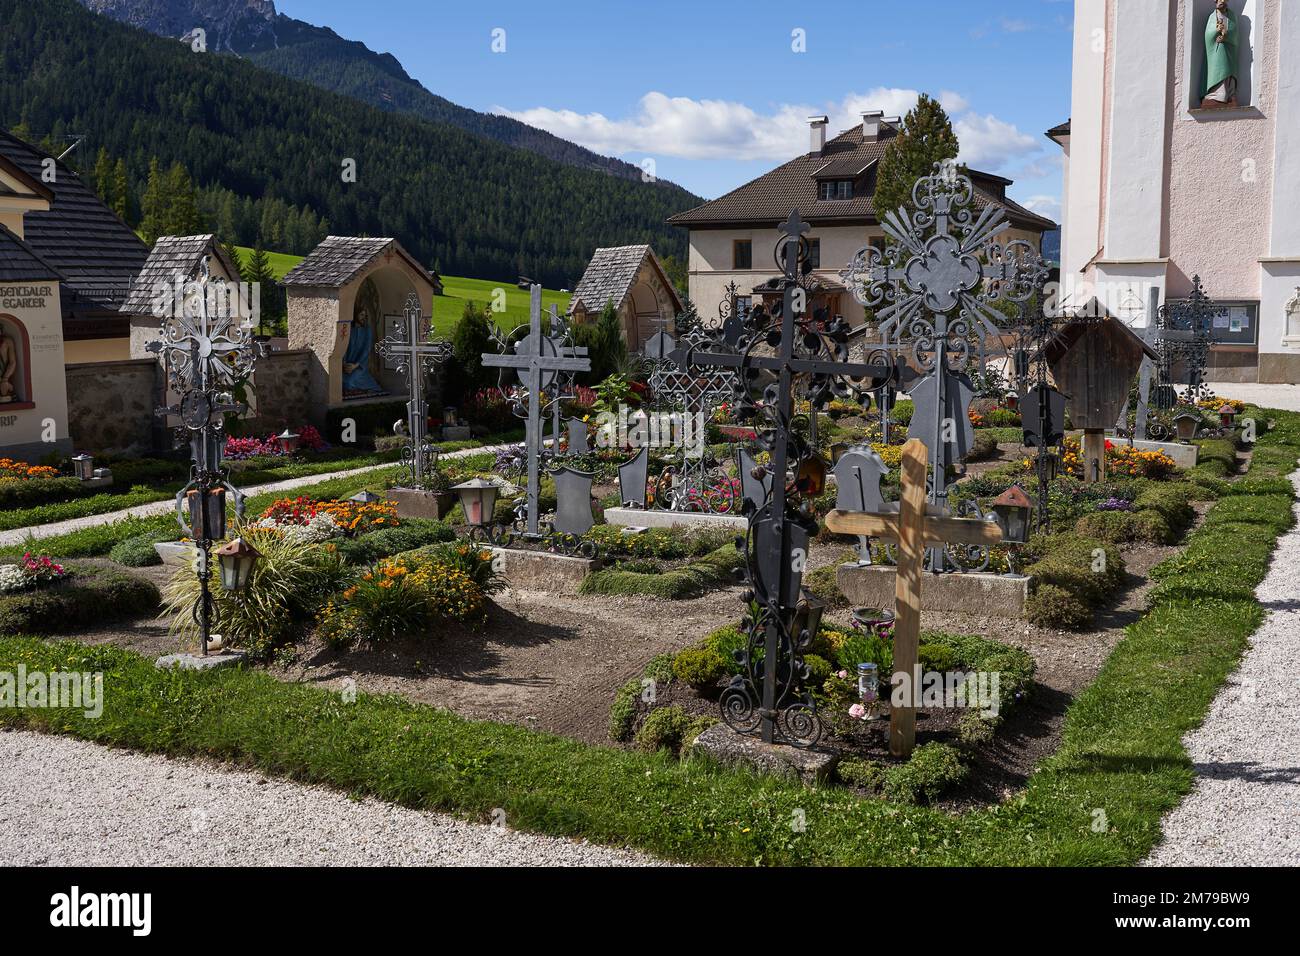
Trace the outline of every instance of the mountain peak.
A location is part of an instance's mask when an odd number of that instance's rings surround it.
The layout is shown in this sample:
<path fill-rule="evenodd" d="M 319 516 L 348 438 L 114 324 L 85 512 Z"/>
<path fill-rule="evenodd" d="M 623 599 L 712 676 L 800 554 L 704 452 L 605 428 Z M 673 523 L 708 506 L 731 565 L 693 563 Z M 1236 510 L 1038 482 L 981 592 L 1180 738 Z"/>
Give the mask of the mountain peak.
<path fill-rule="evenodd" d="M 277 13 L 273 0 L 80 0 L 88 9 L 155 34 L 179 39 L 191 37 L 194 31 L 200 28 L 206 32 L 208 50 L 243 53 L 272 48 L 277 45 L 275 27 Z"/>

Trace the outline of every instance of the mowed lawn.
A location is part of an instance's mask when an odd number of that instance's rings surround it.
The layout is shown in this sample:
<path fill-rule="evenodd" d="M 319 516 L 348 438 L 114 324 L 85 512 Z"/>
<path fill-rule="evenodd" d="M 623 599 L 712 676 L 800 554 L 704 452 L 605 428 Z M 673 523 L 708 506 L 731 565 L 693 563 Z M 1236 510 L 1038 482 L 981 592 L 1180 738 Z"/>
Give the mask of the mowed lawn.
<path fill-rule="evenodd" d="M 488 307 L 501 298 L 495 294 L 499 288 L 504 294 L 504 311 L 493 312 L 498 325 L 507 330 L 528 323 L 529 294 L 527 290 L 517 288 L 514 283 L 442 275 L 444 295 L 434 297 L 433 320 L 435 331 L 448 334 L 463 314 L 466 301 L 472 301 L 480 307 Z M 266 252 L 274 278 L 279 279 L 302 260 L 302 256 L 271 252 Z M 570 294 L 543 289 L 543 308 L 546 312 L 553 303 L 564 315 L 571 299 Z M 245 263 L 252 251 L 249 247 L 236 247 Z"/>

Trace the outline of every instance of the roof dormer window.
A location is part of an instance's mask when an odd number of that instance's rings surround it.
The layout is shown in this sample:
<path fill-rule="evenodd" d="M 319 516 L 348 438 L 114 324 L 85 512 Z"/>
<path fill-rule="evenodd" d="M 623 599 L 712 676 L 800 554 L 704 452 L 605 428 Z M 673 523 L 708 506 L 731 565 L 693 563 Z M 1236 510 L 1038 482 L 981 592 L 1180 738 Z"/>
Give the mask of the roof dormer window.
<path fill-rule="evenodd" d="M 842 200 L 849 200 L 853 198 L 853 179 L 836 179 L 834 180 L 824 180 L 819 183 L 819 199 L 823 201 Z"/>

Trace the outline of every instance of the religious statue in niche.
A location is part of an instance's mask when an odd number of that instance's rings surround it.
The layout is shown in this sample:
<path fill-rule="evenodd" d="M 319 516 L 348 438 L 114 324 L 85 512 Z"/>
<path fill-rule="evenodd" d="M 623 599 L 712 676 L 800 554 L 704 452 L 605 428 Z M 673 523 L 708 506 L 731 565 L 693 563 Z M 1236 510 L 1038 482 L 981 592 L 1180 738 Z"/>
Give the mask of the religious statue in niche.
<path fill-rule="evenodd" d="M 380 303 L 378 291 L 371 280 L 365 279 L 358 292 L 346 350 L 343 361 L 343 393 L 345 398 L 357 398 L 385 394 L 385 390 L 373 376 L 370 366 L 375 337 L 375 329 L 379 320 Z"/>
<path fill-rule="evenodd" d="M 9 403 L 25 400 L 19 393 L 22 382 L 19 373 L 19 345 L 17 337 L 6 322 L 0 320 L 0 403 Z"/>
<path fill-rule="evenodd" d="M 1201 104 L 1202 109 L 1218 109 L 1238 107 L 1238 28 L 1236 15 L 1229 9 L 1228 0 L 1216 0 L 1215 10 L 1208 19 L 1205 34 L 1206 56 L 1206 85 Z"/>
<path fill-rule="evenodd" d="M 1285 319 L 1283 345 L 1290 347 L 1300 347 L 1300 286 L 1296 286 L 1294 295 L 1285 305 Z"/>

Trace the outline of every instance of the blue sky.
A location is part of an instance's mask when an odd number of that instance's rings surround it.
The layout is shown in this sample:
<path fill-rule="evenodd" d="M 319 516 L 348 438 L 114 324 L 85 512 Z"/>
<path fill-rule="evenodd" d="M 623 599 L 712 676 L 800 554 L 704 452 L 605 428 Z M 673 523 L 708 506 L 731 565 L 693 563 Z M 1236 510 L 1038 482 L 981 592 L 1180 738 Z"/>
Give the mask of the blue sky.
<path fill-rule="evenodd" d="M 1060 151 L 1042 132 L 1069 116 L 1072 0 L 1009 0 L 983 4 L 965 0 L 826 0 L 818 5 L 769 2 L 557 0 L 550 2 L 432 2 L 421 0 L 276 0 L 278 10 L 397 56 L 410 74 L 433 92 L 473 109 L 506 113 L 602 152 L 639 163 L 650 157 L 656 173 L 711 199 L 808 148 L 806 116 L 826 112 L 836 132 L 852 123 L 863 108 L 904 112 L 920 90 L 940 97 L 955 118 L 965 162 L 1015 179 L 1012 196 L 1057 219 L 1061 189 Z M 505 52 L 493 52 L 493 30 L 504 30 Z M 803 30 L 805 52 L 793 50 L 795 30 Z"/>

